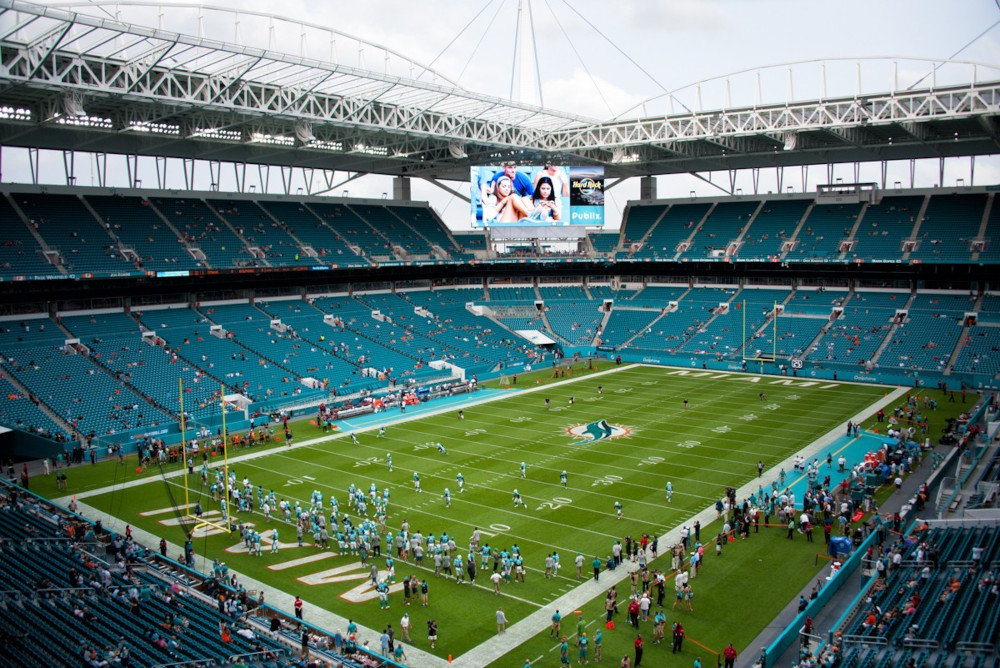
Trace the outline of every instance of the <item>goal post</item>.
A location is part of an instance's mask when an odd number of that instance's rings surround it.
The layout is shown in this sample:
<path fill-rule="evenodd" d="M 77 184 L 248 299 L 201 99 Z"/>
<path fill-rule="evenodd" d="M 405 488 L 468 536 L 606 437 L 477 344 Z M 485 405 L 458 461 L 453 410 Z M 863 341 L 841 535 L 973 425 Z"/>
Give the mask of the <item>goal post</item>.
<path fill-rule="evenodd" d="M 228 457 L 228 435 L 226 424 L 225 387 L 220 383 L 220 394 L 219 398 L 221 411 L 222 429 L 223 483 L 222 497 L 225 503 L 225 510 L 222 514 L 220 523 L 204 517 L 199 517 L 191 511 L 192 505 L 190 500 L 191 492 L 191 484 L 189 480 L 188 453 L 186 434 L 187 418 L 184 408 L 184 395 L 183 380 L 178 378 L 179 394 L 181 442 L 182 458 L 182 476 L 184 491 L 184 510 L 183 519 L 191 521 L 192 525 L 189 533 L 193 534 L 200 529 L 208 527 L 227 533 L 232 533 L 231 522 L 232 508 L 229 484 Z"/>

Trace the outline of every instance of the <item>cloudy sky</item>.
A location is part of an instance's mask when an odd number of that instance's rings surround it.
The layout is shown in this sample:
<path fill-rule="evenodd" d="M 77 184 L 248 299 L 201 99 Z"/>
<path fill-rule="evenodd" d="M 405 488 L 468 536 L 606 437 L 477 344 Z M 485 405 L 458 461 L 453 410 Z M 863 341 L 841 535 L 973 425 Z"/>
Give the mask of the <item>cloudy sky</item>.
<path fill-rule="evenodd" d="M 529 102 L 598 119 L 655 115 L 691 109 L 802 99 L 869 92 L 972 80 L 973 64 L 934 65 L 948 59 L 978 63 L 974 75 L 981 80 L 1000 79 L 1000 0 L 841 0 L 835 3 L 806 0 L 488 0 L 282 0 L 281 17 L 315 24 L 308 29 L 247 14 L 277 10 L 274 0 L 225 3 L 227 8 L 243 10 L 237 25 L 233 14 L 163 3 L 164 9 L 107 4 L 86 11 L 188 32 L 321 58 L 353 66 L 430 79 L 435 76 L 377 47 L 407 56 L 414 63 L 430 66 L 440 79 L 479 93 Z M 451 227 L 464 228 L 468 205 L 434 187 L 415 181 L 414 197 L 430 200 Z M 720 193 L 712 186 L 688 176 L 659 178 L 659 196 Z M 627 200 L 638 195 L 638 184 L 626 184 L 609 192 L 608 216 L 615 227 Z M 351 183 L 351 196 L 392 191 L 387 179 L 373 176 Z M 975 168 L 975 183 L 1000 182 L 1000 171 L 994 160 L 979 158 Z M 946 165 L 945 186 L 970 177 L 968 160 Z M 938 182 L 938 163 L 920 164 L 917 175 L 925 186 Z M 4 153 L 4 178 L 17 180 L 17 157 Z M 909 164 L 894 167 L 898 179 L 909 183 Z M 821 169 L 810 177 L 810 188 L 827 179 Z M 854 179 L 849 164 L 842 168 L 845 181 Z M 320 29 L 327 25 L 344 34 L 333 36 Z M 763 175 L 761 188 L 767 190 L 768 175 Z M 370 42 L 363 46 L 346 35 Z"/>

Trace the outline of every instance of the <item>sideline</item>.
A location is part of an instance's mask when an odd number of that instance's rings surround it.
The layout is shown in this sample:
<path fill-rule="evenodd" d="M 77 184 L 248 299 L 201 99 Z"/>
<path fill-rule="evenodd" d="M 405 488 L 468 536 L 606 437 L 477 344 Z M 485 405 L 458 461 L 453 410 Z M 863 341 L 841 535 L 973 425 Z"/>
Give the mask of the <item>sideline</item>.
<path fill-rule="evenodd" d="M 629 577 L 630 573 L 638 568 L 637 564 L 627 561 L 612 573 L 603 570 L 599 582 L 590 579 L 508 627 L 504 634 L 493 636 L 464 654 L 454 657 L 451 666 L 475 668 L 494 662 L 536 636 L 547 627 L 552 609 L 575 610 Z M 173 478 L 184 474 L 181 468 L 167 474 L 80 493 L 76 496 L 80 510 L 106 519 L 104 526 L 123 532 L 125 524 L 119 519 L 80 502 L 83 498 L 151 483 L 156 478 Z M 577 382 L 634 368 L 653 365 L 628 364 L 559 382 L 513 391 L 491 391 L 491 395 L 462 405 L 463 408 L 485 404 L 519 394 L 542 391 L 553 386 Z M 346 438 L 350 433 L 371 431 L 378 427 L 374 419 L 372 425 L 290 445 L 233 457 L 230 462 L 239 462 Z M 844 426 L 838 425 L 805 447 L 770 469 L 768 473 L 791 465 L 796 455 L 804 455 L 808 459 L 833 444 L 843 434 Z M 700 521 L 704 528 L 717 521 L 714 504 L 684 520 L 658 538 L 659 545 L 666 546 L 679 542 L 681 527 Z M 246 585 L 265 591 L 266 599 L 270 604 L 289 609 L 295 598 L 278 589 L 233 570 Z M 346 628 L 347 619 L 335 613 L 310 605 L 308 616 L 310 622 L 329 631 Z M 901 387 L 891 391 L 853 416 L 849 421 L 860 422 L 874 412 L 889 405 L 910 390 Z M 411 645 L 407 655 L 420 658 L 418 665 L 437 668 L 449 665 L 447 661 Z M 456 410 L 453 405 L 434 410 L 402 416 L 378 424 L 397 424 Z M 133 527 L 133 534 L 148 546 L 158 544 L 157 536 Z M 737 490 L 737 495 L 744 498 L 755 491 L 758 478 L 752 479 Z M 359 639 L 377 643 L 379 634 L 370 628 L 358 626 L 369 637 L 359 634 Z M 52 500 L 65 506 L 71 495 Z M 206 557 L 201 557 L 203 573 L 210 566 Z M 168 543 L 173 550 L 182 551 L 179 546 Z M 486 627 L 493 626 L 490 618 Z M 661 549 L 661 557 L 667 554 Z"/>
<path fill-rule="evenodd" d="M 602 571 L 598 583 L 591 579 L 551 602 L 545 607 L 509 626 L 504 634 L 496 635 L 474 648 L 454 659 L 454 665 L 471 668 L 490 664 L 536 636 L 547 628 L 552 610 L 577 610 L 594 598 L 626 579 L 632 571 L 638 568 L 637 564 L 627 561 L 613 572 Z M 714 504 L 700 512 L 681 521 L 677 527 L 658 537 L 658 544 L 663 547 L 660 552 L 661 557 L 667 556 L 668 547 L 680 541 L 680 529 L 700 520 L 703 529 L 717 522 Z M 808 459 L 836 442 L 844 433 L 844 425 L 839 425 L 768 470 L 768 474 L 791 465 L 796 455 L 804 455 Z M 853 416 L 850 422 L 859 422 L 872 413 L 891 404 L 907 392 L 909 388 L 897 388 Z M 737 490 L 737 497 L 744 498 L 755 492 L 759 481 L 755 476 Z"/>
<path fill-rule="evenodd" d="M 228 460 L 231 465 L 279 453 L 332 442 L 349 437 L 353 433 L 363 433 L 372 431 L 383 425 L 389 426 L 452 412 L 458 406 L 464 409 L 506 399 L 519 394 L 541 390 L 557 384 L 567 384 L 614 373 L 637 367 L 638 365 L 623 365 L 621 366 L 552 384 L 542 385 L 524 390 L 513 391 L 486 389 L 478 390 L 489 395 L 466 403 L 450 402 L 450 405 L 421 412 L 412 411 L 389 418 L 382 414 L 365 415 L 372 424 L 349 430 L 341 430 L 333 434 L 295 443 L 290 446 L 280 446 L 234 456 Z M 177 470 L 123 483 L 109 485 L 99 488 L 53 498 L 53 502 L 65 506 L 75 497 L 77 501 L 99 495 L 124 490 L 154 482 L 158 479 L 171 479 L 185 474 L 182 466 Z M 209 469 L 219 468 L 219 463 L 214 463 Z M 467 395 L 459 395 L 456 399 L 460 399 Z M 382 419 L 374 419 L 380 415 Z"/>

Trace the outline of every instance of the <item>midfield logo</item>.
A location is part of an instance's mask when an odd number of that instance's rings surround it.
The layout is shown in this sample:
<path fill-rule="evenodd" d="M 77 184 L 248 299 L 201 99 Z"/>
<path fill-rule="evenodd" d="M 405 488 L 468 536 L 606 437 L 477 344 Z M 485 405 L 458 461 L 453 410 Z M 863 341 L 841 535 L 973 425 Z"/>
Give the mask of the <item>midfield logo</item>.
<path fill-rule="evenodd" d="M 590 442 L 607 439 L 620 438 L 628 437 L 633 433 L 632 429 L 621 425 L 611 424 L 603 419 L 591 423 L 571 426 L 566 429 L 566 434 L 585 442 Z"/>

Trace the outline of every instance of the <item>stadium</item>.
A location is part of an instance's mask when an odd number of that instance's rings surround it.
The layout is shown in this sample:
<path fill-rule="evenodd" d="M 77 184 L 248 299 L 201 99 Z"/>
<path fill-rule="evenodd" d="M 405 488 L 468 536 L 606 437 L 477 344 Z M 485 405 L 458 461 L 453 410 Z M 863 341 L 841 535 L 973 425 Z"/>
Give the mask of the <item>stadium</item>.
<path fill-rule="evenodd" d="M 595 664 L 637 666 L 997 668 L 1000 664 L 1000 466 L 996 391 L 1000 382 L 1000 169 L 1000 70 L 996 3 L 969 3 L 943 18 L 930 3 L 849 4 L 832 16 L 821 4 L 775 2 L 766 16 L 749 2 L 622 3 L 613 22 L 591 2 L 487 0 L 461 7 L 372 2 L 349 14 L 293 2 L 280 17 L 273 6 L 0 0 L 0 462 L 0 661 L 9 666 L 547 666 Z M 783 39 L 763 39 L 781 19 Z"/>

